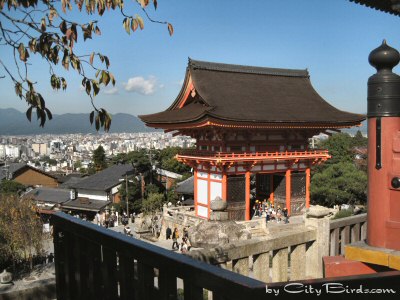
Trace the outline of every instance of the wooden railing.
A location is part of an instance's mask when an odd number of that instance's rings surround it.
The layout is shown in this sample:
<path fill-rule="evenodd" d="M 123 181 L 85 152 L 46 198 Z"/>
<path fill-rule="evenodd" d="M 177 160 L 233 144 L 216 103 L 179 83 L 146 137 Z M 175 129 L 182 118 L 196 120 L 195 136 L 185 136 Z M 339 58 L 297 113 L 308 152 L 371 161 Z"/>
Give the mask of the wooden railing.
<path fill-rule="evenodd" d="M 266 152 L 223 152 L 203 151 L 195 149 L 187 149 L 180 151 L 176 158 L 198 157 L 202 158 L 223 160 L 240 159 L 258 159 L 262 158 L 273 159 L 299 158 L 331 158 L 327 150 L 298 151 Z"/>
<path fill-rule="evenodd" d="M 367 229 L 367 213 L 330 221 L 330 246 L 329 255 L 332 256 L 340 255 L 344 255 L 344 246 L 350 243 L 356 242 L 362 240 L 366 239 Z"/>
<path fill-rule="evenodd" d="M 270 293 L 279 293 L 280 299 L 292 299 L 293 295 L 284 290 L 286 283 L 270 283 L 267 290 L 265 283 L 195 260 L 191 258 L 124 235 L 67 215 L 63 213 L 58 212 L 53 215 L 56 279 L 57 299 L 147 299 L 188 299 L 192 300 L 205 299 L 204 295 L 211 296 L 213 300 L 224 299 L 271 299 Z M 342 284 L 347 288 L 373 288 L 388 289 L 399 286 L 400 272 L 388 272 L 386 273 L 351 277 L 335 278 L 334 282 Z M 325 279 L 319 279 L 310 281 L 298 281 L 304 286 L 324 290 L 324 285 L 333 280 Z M 365 294 L 350 294 L 352 299 L 365 299 Z M 321 299 L 315 294 L 308 294 L 307 298 Z M 181 287 L 176 284 L 180 281 L 184 282 Z M 342 298 L 347 295 L 343 293 Z M 281 249 L 285 249 L 283 244 Z M 333 294 L 337 299 L 337 294 Z"/>

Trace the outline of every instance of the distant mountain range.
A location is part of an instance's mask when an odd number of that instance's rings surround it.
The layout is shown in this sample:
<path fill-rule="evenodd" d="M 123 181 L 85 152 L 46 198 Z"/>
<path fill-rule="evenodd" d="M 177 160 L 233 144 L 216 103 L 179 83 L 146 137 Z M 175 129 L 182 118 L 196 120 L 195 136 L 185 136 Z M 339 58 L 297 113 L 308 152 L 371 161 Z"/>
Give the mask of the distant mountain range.
<path fill-rule="evenodd" d="M 89 119 L 89 113 L 75 114 L 64 114 L 58 115 L 54 114 L 52 121 L 47 121 L 44 128 L 39 127 L 39 122 L 36 122 L 35 113 L 32 114 L 32 122 L 29 122 L 24 113 L 10 107 L 9 109 L 0 109 L 0 135 L 19 135 L 42 134 L 57 134 L 80 133 L 96 133 L 94 125 L 91 126 Z M 150 132 L 156 130 L 145 126 L 141 120 L 135 116 L 129 114 L 119 113 L 112 116 L 112 123 L 110 133 L 116 133 L 125 132 L 129 133 L 138 132 Z"/>
<path fill-rule="evenodd" d="M 32 122 L 28 121 L 25 114 L 15 109 L 10 108 L 6 109 L 0 109 L 0 135 L 19 135 L 42 134 L 57 134 L 80 133 L 97 133 L 93 124 L 91 127 L 89 120 L 89 113 L 75 114 L 69 114 L 53 115 L 53 119 L 51 121 L 47 121 L 44 128 L 39 127 L 39 122 L 36 122 L 35 113 L 32 114 Z M 129 133 L 138 132 L 152 132 L 156 130 L 145 126 L 141 120 L 135 116 L 129 114 L 119 113 L 112 116 L 112 123 L 110 133 L 120 133 L 125 132 Z M 363 133 L 367 133 L 367 125 L 365 120 L 360 127 L 354 127 L 350 129 L 345 129 L 342 131 L 354 135 L 359 130 Z"/>

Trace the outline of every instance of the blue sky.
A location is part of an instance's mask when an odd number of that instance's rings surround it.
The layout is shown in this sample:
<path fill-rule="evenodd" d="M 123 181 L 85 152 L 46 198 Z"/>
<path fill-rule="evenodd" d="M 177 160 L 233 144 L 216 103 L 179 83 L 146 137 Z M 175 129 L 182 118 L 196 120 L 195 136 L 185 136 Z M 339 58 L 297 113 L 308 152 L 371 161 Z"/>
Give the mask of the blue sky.
<path fill-rule="evenodd" d="M 97 50 L 108 56 L 111 62 L 111 71 L 117 79 L 116 88 L 103 90 L 95 99 L 96 104 L 113 113 L 123 112 L 135 115 L 158 112 L 168 107 L 179 93 L 184 76 L 188 58 L 217 62 L 280 68 L 309 69 L 313 85 L 320 95 L 333 105 L 343 110 L 360 113 L 366 112 L 367 79 L 376 71 L 368 64 L 368 56 L 371 50 L 379 46 L 384 38 L 392 47 L 400 49 L 400 18 L 361 6 L 345 0 L 286 0 L 242 1 L 184 0 L 159 0 L 157 12 L 151 7 L 148 11 L 153 18 L 168 21 L 173 24 L 175 31 L 173 37 L 169 36 L 166 26 L 151 23 L 145 19 L 145 30 L 128 35 L 122 27 L 122 19 L 117 12 L 107 13 L 102 17 L 91 16 L 98 20 L 102 35 L 88 42 L 80 41 L 74 50 L 80 54 Z M 39 81 L 37 89 L 44 95 L 48 106 L 55 113 L 66 113 L 91 112 L 90 100 L 80 88 L 80 78 L 73 70 L 67 73 L 60 69 L 56 74 L 65 76 L 68 82 L 68 91 L 53 92 L 49 84 L 48 68 L 38 57 L 32 60 L 32 77 Z M 15 96 L 11 81 L 7 78 L 0 80 L 0 108 L 12 107 L 22 111 L 26 110 L 26 104 Z M 4 61 L 11 62 L 10 53 L 0 46 L 0 56 Z M 139 8 L 127 0 L 124 7 L 131 7 L 132 13 Z M 72 12 L 70 19 L 80 15 Z M 0 69 L 0 76 L 5 72 Z"/>

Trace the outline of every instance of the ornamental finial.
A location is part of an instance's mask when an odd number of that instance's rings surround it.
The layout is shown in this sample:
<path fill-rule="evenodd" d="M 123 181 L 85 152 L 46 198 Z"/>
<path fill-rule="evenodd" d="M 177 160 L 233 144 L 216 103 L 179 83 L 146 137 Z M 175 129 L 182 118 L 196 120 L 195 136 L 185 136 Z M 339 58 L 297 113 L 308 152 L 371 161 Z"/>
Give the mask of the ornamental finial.
<path fill-rule="evenodd" d="M 375 49 L 371 52 L 368 59 L 370 64 L 377 69 L 378 72 L 382 70 L 386 70 L 390 71 L 398 64 L 400 60 L 400 56 L 399 52 L 395 49 L 387 45 L 385 38 L 382 43 L 382 45 Z"/>

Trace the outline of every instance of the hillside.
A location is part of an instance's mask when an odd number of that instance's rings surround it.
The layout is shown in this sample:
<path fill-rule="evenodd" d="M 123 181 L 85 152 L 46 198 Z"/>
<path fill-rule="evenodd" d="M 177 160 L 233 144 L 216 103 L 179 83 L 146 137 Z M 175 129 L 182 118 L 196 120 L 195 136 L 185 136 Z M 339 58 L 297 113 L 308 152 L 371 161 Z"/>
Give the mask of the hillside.
<path fill-rule="evenodd" d="M 40 127 L 33 114 L 31 124 L 26 118 L 25 114 L 15 109 L 10 108 L 8 109 L 0 109 L 0 135 L 19 135 L 42 134 L 48 133 L 53 134 L 82 133 L 96 133 L 95 127 L 90 125 L 89 118 L 89 114 L 69 114 L 53 115 L 53 119 L 51 121 L 47 121 L 44 128 Z M 135 116 L 123 113 L 112 115 L 112 123 L 110 133 L 129 132 L 147 132 L 154 131 L 154 129 L 146 127 L 143 122 Z"/>

